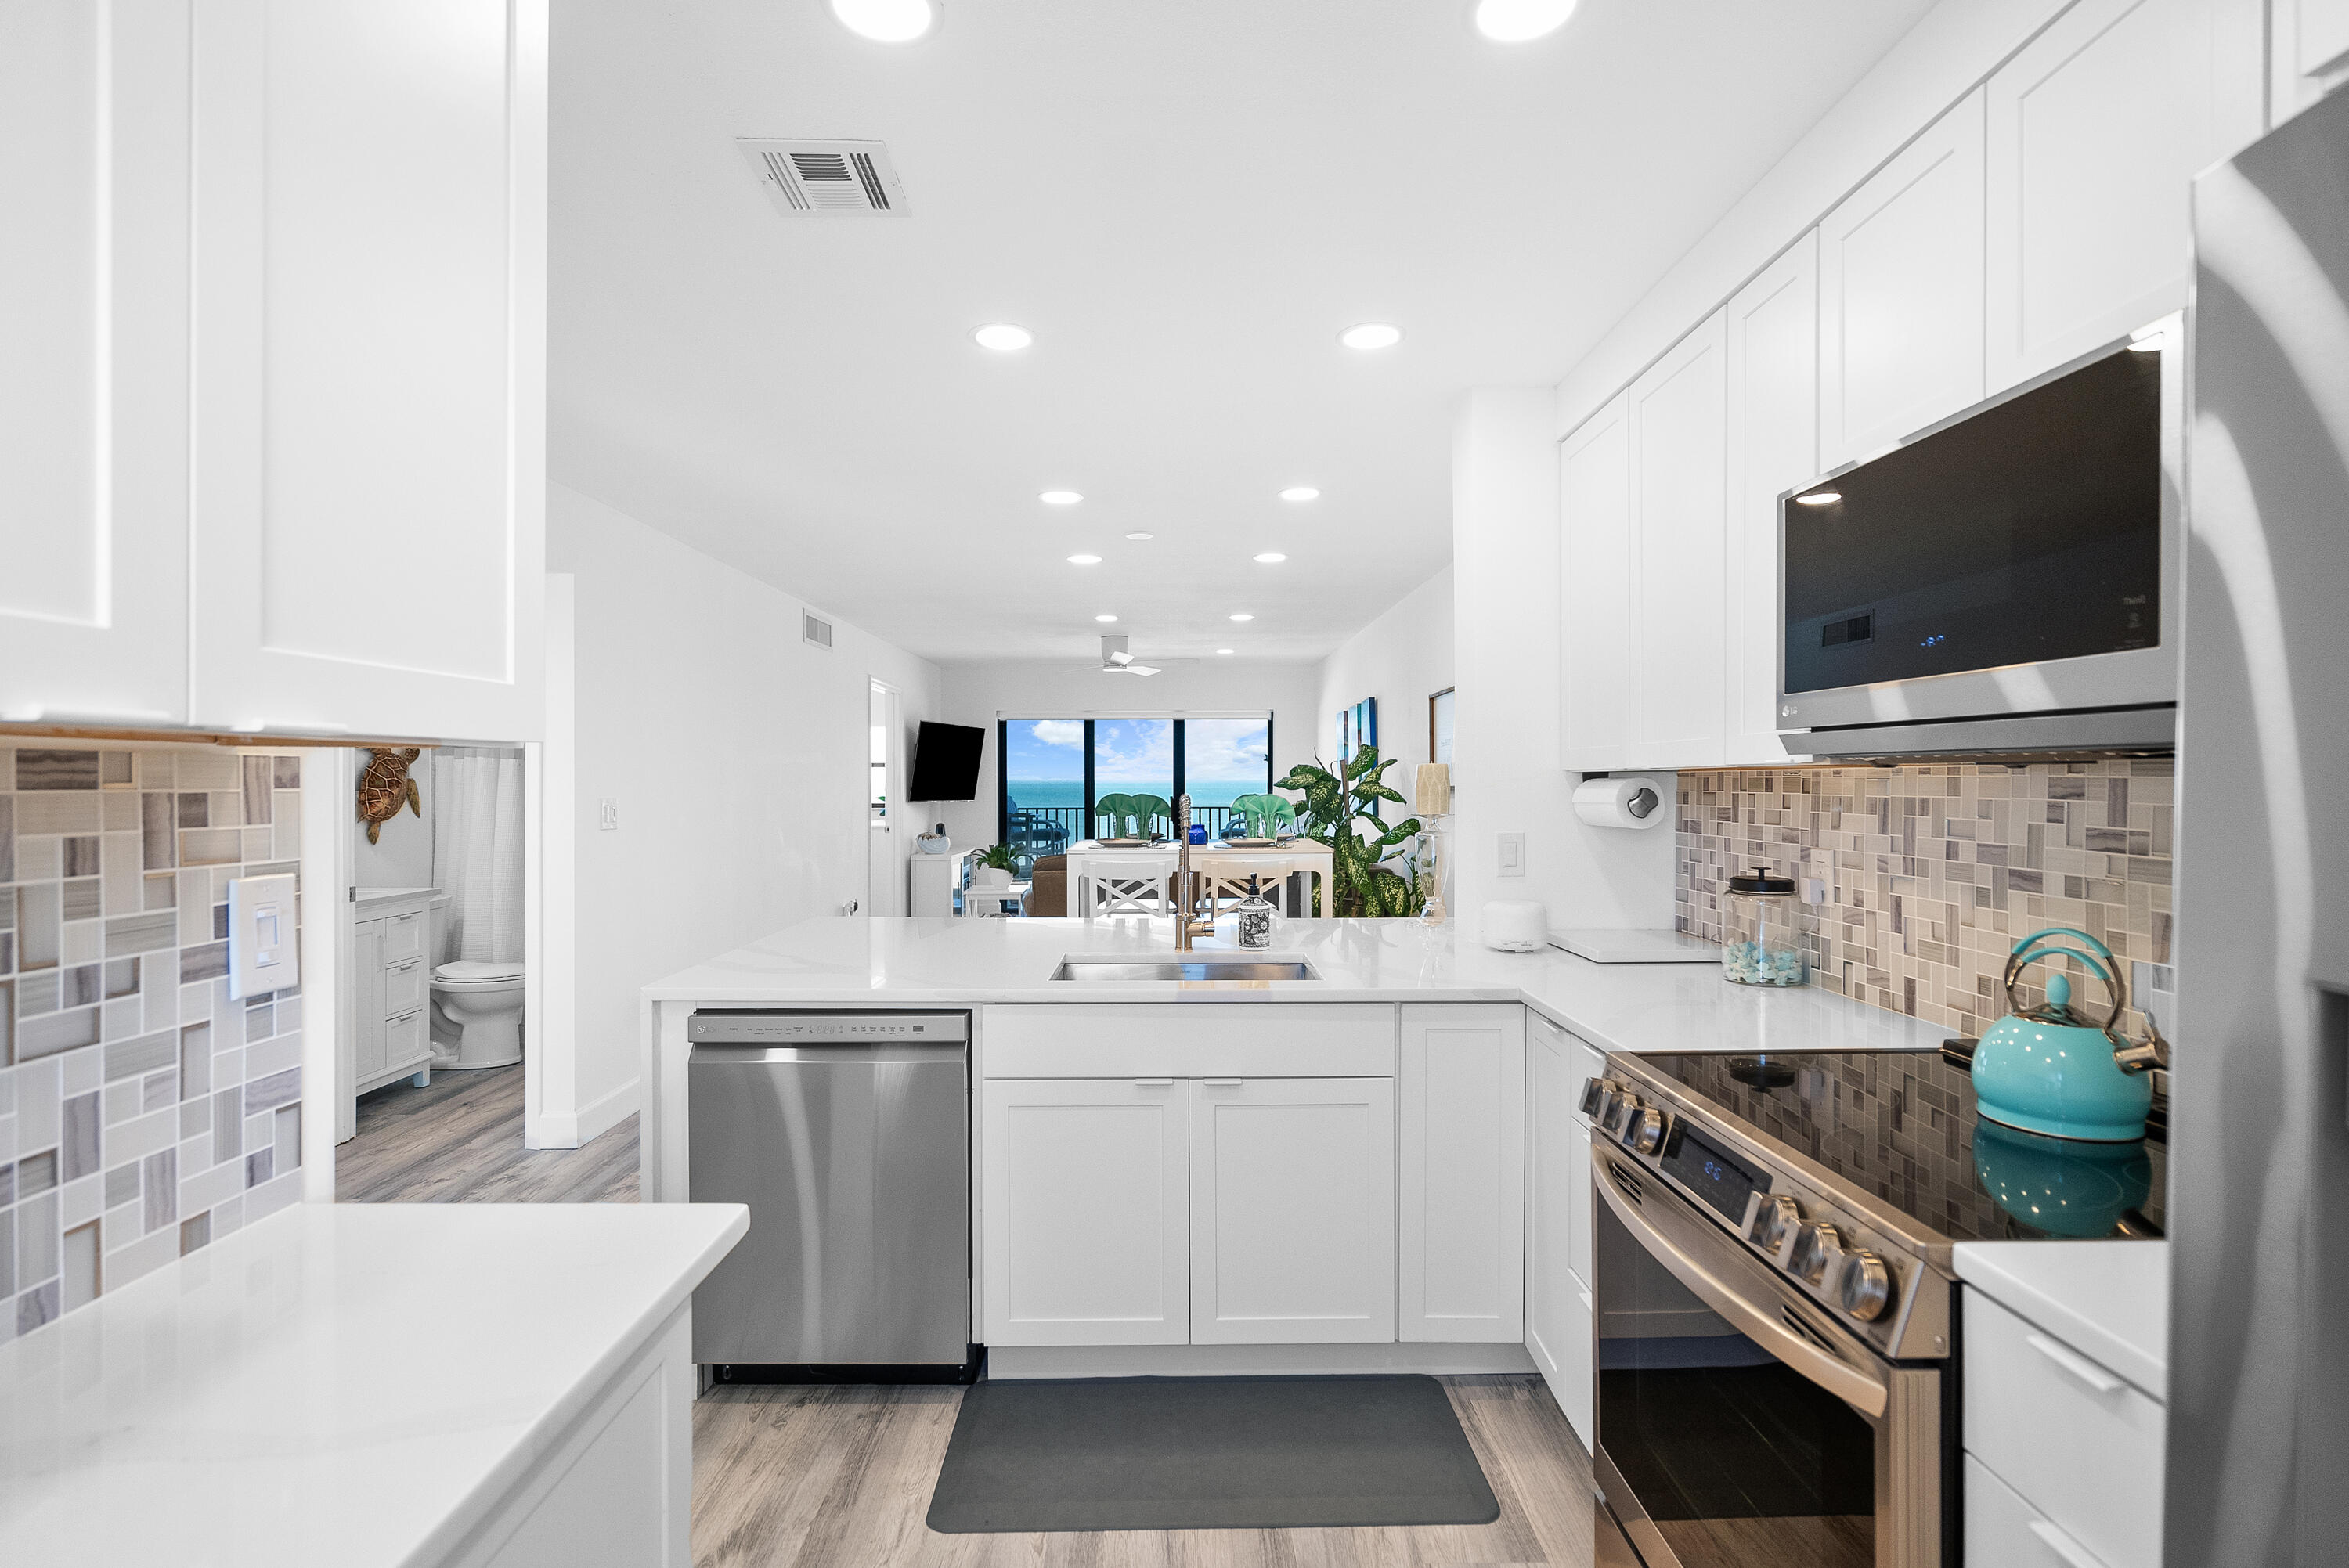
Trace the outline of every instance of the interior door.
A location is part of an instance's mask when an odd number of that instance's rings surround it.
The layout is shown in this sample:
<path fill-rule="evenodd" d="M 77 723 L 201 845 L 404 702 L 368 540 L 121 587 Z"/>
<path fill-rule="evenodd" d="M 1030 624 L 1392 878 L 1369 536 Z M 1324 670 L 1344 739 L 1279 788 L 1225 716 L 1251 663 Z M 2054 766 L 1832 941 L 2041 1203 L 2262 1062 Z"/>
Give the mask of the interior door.
<path fill-rule="evenodd" d="M 1195 1079 L 1191 1092 L 1191 1341 L 1199 1344 L 1389 1342 L 1395 1338 L 1394 1095 L 1391 1078 Z"/>
<path fill-rule="evenodd" d="M 1187 1184 L 1189 1099 L 1185 1079 L 988 1080 L 983 1090 L 982 1238 L 986 1343 L 1009 1346 L 1181 1344 L 1189 1338 L 1190 1195 Z"/>

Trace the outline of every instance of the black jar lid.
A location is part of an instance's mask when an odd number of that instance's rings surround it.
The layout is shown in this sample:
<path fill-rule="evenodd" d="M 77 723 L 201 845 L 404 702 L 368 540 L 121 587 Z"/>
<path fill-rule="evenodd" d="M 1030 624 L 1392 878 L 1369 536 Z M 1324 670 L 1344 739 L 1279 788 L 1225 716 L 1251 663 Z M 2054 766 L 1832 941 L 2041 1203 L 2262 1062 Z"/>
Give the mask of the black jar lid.
<path fill-rule="evenodd" d="M 1754 896 L 1775 896 L 1790 895 L 1796 890 L 1793 879 L 1773 876 L 1766 867 L 1756 866 L 1750 874 L 1731 876 L 1728 885 L 1731 892 Z"/>

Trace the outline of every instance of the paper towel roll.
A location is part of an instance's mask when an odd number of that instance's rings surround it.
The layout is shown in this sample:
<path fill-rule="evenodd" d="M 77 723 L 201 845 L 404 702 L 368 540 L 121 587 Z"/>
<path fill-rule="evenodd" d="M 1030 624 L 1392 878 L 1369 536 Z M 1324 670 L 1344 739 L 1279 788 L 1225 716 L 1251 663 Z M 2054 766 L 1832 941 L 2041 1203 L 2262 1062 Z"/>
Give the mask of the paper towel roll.
<path fill-rule="evenodd" d="M 1671 808 L 1658 784 L 1639 777 L 1616 777 L 1589 780 L 1577 787 L 1572 797 L 1575 811 L 1581 820 L 1596 826 L 1638 830 L 1651 829 L 1666 820 Z"/>

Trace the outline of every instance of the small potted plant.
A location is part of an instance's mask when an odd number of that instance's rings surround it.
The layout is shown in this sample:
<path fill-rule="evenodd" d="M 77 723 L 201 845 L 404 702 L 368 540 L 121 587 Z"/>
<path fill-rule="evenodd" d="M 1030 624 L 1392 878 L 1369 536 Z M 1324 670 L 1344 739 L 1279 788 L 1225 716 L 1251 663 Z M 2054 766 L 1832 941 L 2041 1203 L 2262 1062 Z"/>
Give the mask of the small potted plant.
<path fill-rule="evenodd" d="M 998 843 L 981 853 L 974 862 L 972 880 L 973 885 L 1000 887 L 1007 886 L 1013 882 L 1016 865 L 1014 852 L 1009 844 Z"/>

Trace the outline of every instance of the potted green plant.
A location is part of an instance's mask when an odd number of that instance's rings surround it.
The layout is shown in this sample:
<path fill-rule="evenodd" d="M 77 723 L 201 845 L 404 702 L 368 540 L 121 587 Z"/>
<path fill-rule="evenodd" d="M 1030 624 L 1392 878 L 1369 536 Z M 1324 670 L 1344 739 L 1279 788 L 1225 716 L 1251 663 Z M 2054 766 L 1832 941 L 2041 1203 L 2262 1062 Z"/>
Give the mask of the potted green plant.
<path fill-rule="evenodd" d="M 1013 881 L 1017 863 L 1012 848 L 1007 843 L 998 843 L 978 855 L 974 861 L 972 880 L 976 885 L 1007 886 Z"/>
<path fill-rule="evenodd" d="M 1300 835 L 1329 846 L 1333 853 L 1330 882 L 1331 913 L 1340 917 L 1400 917 L 1418 914 L 1427 892 L 1407 864 L 1398 864 L 1388 853 L 1421 832 L 1421 822 L 1413 817 L 1390 827 L 1374 813 L 1376 801 L 1402 802 L 1403 797 L 1382 782 L 1382 774 L 1392 762 L 1380 760 L 1376 747 L 1365 745 L 1334 771 L 1315 764 L 1297 764 L 1275 787 L 1302 793 L 1299 825 Z M 1323 912 L 1318 889 L 1313 912 L 1318 918 Z"/>

